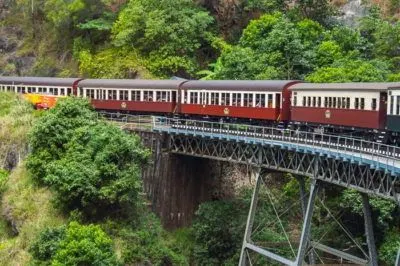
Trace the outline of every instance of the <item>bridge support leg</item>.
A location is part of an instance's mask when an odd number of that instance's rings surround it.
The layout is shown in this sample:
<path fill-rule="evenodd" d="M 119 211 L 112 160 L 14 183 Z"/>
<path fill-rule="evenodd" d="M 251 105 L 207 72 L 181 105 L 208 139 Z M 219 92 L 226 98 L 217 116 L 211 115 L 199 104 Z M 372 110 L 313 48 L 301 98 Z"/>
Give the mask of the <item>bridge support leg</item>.
<path fill-rule="evenodd" d="M 253 192 L 251 204 L 249 214 L 247 220 L 244 238 L 240 257 L 239 266 L 246 266 L 247 258 L 246 244 L 251 242 L 251 236 L 253 225 L 258 199 L 258 194 L 262 179 L 261 170 L 262 169 L 257 169 L 256 176 L 256 184 L 255 188 Z"/>
<path fill-rule="evenodd" d="M 296 260 L 294 264 L 294 265 L 299 266 L 303 265 L 304 260 L 306 253 L 307 247 L 309 246 L 310 240 L 311 223 L 312 219 L 313 212 L 315 204 L 315 199 L 317 195 L 319 187 L 319 181 L 313 178 L 310 190 L 310 194 L 304 218 L 303 226 L 301 236 L 298 252 Z"/>
<path fill-rule="evenodd" d="M 296 179 L 298 180 L 300 189 L 300 200 L 303 216 L 304 220 L 305 219 L 307 210 L 307 195 L 305 185 L 305 181 L 304 177 L 300 176 L 297 176 Z M 315 256 L 314 251 L 311 251 L 309 255 L 309 264 L 311 265 L 315 265 L 316 261 L 315 260 Z M 312 239 L 309 239 L 308 244 L 310 247 L 311 240 Z"/>
<path fill-rule="evenodd" d="M 368 265 L 371 266 L 378 266 L 378 259 L 375 242 L 373 230 L 372 219 L 371 210 L 369 202 L 369 198 L 367 194 L 363 193 L 360 195 L 362 196 L 363 208 L 365 224 L 366 237 L 368 246 L 369 254 L 369 261 Z"/>

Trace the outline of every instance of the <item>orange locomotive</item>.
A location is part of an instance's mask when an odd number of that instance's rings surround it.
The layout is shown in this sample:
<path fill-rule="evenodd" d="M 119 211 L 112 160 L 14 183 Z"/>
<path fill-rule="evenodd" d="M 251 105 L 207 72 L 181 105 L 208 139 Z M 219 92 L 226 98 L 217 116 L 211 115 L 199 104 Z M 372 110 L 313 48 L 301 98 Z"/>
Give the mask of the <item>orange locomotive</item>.
<path fill-rule="evenodd" d="M 26 100 L 34 105 L 35 109 L 41 110 L 45 110 L 51 108 L 55 106 L 59 98 L 64 97 L 62 96 L 51 95 L 47 95 L 32 93 L 25 93 L 27 94 L 23 94 L 23 96 Z"/>

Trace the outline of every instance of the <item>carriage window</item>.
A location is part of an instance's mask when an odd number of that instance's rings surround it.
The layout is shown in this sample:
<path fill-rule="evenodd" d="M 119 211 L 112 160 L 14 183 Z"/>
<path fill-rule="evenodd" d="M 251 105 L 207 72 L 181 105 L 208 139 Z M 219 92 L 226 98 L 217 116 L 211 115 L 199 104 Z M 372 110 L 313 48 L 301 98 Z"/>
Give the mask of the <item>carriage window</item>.
<path fill-rule="evenodd" d="M 365 99 L 364 98 L 360 98 L 361 102 L 360 105 L 360 109 L 364 110 L 365 106 Z"/>
<path fill-rule="evenodd" d="M 231 105 L 230 98 L 230 93 L 222 93 L 221 96 L 221 105 L 229 106 Z"/>
<path fill-rule="evenodd" d="M 335 97 L 333 97 L 333 100 L 332 107 L 335 108 L 337 107 L 337 98 Z"/>
<path fill-rule="evenodd" d="M 355 98 L 355 109 L 359 109 L 359 98 Z"/>
<path fill-rule="evenodd" d="M 69 88 L 67 90 L 67 95 L 71 95 L 72 94 L 72 90 L 73 89 Z"/>
<path fill-rule="evenodd" d="M 132 93 L 131 97 L 132 101 L 140 101 L 140 91 L 137 91 L 135 90 L 130 92 Z"/>
<path fill-rule="evenodd" d="M 143 91 L 143 101 L 153 101 L 153 92 L 151 91 Z M 185 98 L 185 104 L 186 102 L 186 96 Z"/>
<path fill-rule="evenodd" d="M 311 97 L 308 97 L 307 106 L 310 107 L 311 107 Z"/>
<path fill-rule="evenodd" d="M 372 110 L 376 110 L 377 108 L 377 100 L 378 99 L 374 98 L 372 100 L 371 106 Z"/>
<path fill-rule="evenodd" d="M 211 93 L 211 105 L 219 105 L 219 93 Z"/>
<path fill-rule="evenodd" d="M 54 89 L 52 88 L 50 88 L 49 91 L 50 94 L 54 94 Z"/>
<path fill-rule="evenodd" d="M 312 103 L 313 107 L 316 107 L 316 97 L 313 97 L 313 102 Z"/>
<path fill-rule="evenodd" d="M 241 94 L 239 93 L 233 93 L 232 98 L 232 106 L 241 106 Z"/>
<path fill-rule="evenodd" d="M 95 90 L 93 89 L 87 89 L 86 92 L 86 97 L 92 99 L 96 98 L 94 97 L 95 95 Z"/>
<path fill-rule="evenodd" d="M 22 90 L 21 89 L 21 87 L 17 87 L 17 91 L 19 94 Z"/>
<path fill-rule="evenodd" d="M 338 108 L 342 108 L 342 98 L 340 97 L 337 99 L 338 103 Z"/>
<path fill-rule="evenodd" d="M 394 96 L 391 96 L 390 99 L 390 112 L 388 113 L 393 114 L 393 110 L 394 100 Z"/>
<path fill-rule="evenodd" d="M 321 107 L 322 101 L 322 97 L 318 97 L 318 107 Z"/>
<path fill-rule="evenodd" d="M 61 88 L 60 91 L 60 95 L 65 95 L 65 88 Z"/>
<path fill-rule="evenodd" d="M 167 91 L 157 91 L 156 94 L 156 101 L 159 102 L 166 102 L 167 100 Z"/>
<path fill-rule="evenodd" d="M 54 88 L 54 92 L 53 93 L 54 95 L 58 95 L 58 88 Z"/>
<path fill-rule="evenodd" d="M 243 106 L 246 107 L 250 107 L 254 106 L 252 104 L 253 99 L 252 98 L 253 95 L 252 94 L 244 93 L 243 99 L 244 101 Z"/>
<path fill-rule="evenodd" d="M 395 97 L 397 98 L 396 107 L 396 114 L 399 115 L 400 113 L 400 96 Z"/>
<path fill-rule="evenodd" d="M 108 99 L 111 100 L 117 100 L 117 90 L 108 90 Z"/>
<path fill-rule="evenodd" d="M 198 102 L 198 92 L 190 92 L 190 103 L 193 104 L 197 104 Z"/>
<path fill-rule="evenodd" d="M 10 91 L 11 91 L 11 86 L 7 86 L 7 90 Z"/>
<path fill-rule="evenodd" d="M 125 90 L 120 90 L 119 93 L 119 100 L 128 101 L 129 99 L 129 91 Z"/>
<path fill-rule="evenodd" d="M 268 94 L 268 105 L 267 106 L 268 108 L 272 108 L 273 106 L 273 94 Z"/>
<path fill-rule="evenodd" d="M 329 97 L 328 102 L 329 109 L 330 108 L 332 108 L 333 104 L 333 97 Z"/>
<path fill-rule="evenodd" d="M 265 107 L 265 94 L 256 94 L 256 105 L 254 106 L 259 107 Z"/>
<path fill-rule="evenodd" d="M 324 107 L 328 107 L 328 97 L 324 97 Z"/>
<path fill-rule="evenodd" d="M 305 107 L 306 105 L 306 98 L 307 97 L 303 96 L 302 106 Z"/>
<path fill-rule="evenodd" d="M 293 101 L 293 106 L 297 106 L 297 96 L 294 96 Z M 269 96 L 269 95 L 268 94 L 268 96 Z M 269 102 L 268 101 L 268 103 L 269 103 Z M 268 106 L 269 108 L 269 105 Z"/>

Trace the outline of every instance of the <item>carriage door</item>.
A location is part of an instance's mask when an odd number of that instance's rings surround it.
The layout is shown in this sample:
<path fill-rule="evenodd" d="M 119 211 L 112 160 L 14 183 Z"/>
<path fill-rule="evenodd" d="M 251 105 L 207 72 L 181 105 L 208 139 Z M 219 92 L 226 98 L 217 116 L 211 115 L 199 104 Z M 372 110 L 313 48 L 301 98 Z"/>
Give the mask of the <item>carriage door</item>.
<path fill-rule="evenodd" d="M 281 109 L 281 94 L 279 93 L 276 94 L 275 104 L 276 104 L 275 108 L 279 110 Z"/>

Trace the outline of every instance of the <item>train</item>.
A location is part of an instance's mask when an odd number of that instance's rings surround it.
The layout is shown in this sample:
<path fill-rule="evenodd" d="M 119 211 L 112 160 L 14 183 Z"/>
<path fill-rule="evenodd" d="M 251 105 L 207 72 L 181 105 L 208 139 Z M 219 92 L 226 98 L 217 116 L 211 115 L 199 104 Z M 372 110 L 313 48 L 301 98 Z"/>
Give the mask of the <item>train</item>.
<path fill-rule="evenodd" d="M 0 77 L 0 90 L 26 94 L 51 95 L 55 97 L 77 96 L 89 98 L 94 108 L 101 111 L 173 116 L 256 124 L 311 131 L 315 131 L 353 136 L 388 144 L 396 144 L 400 142 L 400 82 L 376 83 L 309 83 L 298 80 L 186 80 L 182 79 L 168 80 L 55 78 L 43 77 Z"/>

